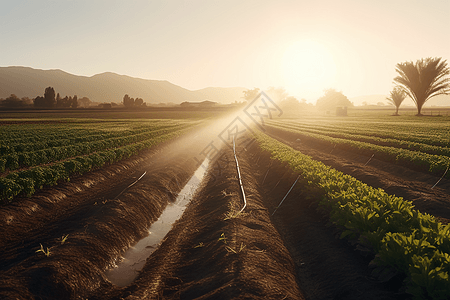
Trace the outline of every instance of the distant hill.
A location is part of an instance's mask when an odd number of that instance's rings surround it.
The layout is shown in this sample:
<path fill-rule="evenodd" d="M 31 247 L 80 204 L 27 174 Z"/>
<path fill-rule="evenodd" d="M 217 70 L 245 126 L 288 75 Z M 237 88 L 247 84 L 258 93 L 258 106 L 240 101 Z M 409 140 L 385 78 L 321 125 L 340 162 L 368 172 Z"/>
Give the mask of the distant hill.
<path fill-rule="evenodd" d="M 377 105 L 378 102 L 382 102 L 386 105 L 388 105 L 388 101 L 386 99 L 389 95 L 367 95 L 365 96 L 361 96 L 350 98 L 348 99 L 355 104 L 353 105 L 362 106 L 364 101 L 369 105 Z M 429 100 L 425 103 L 425 107 L 438 106 L 450 106 L 450 95 L 441 95 L 434 97 Z M 414 102 L 410 98 L 406 98 L 402 104 L 402 106 L 415 106 Z"/>
<path fill-rule="evenodd" d="M 98 102 L 114 102 L 121 103 L 125 93 L 134 98 L 139 97 L 149 104 L 166 103 L 172 102 L 176 104 L 187 101 L 191 102 L 195 102 L 208 100 L 225 104 L 237 101 L 242 101 L 242 96 L 245 88 L 239 87 L 224 88 L 212 87 L 194 91 L 186 89 L 166 81 L 141 79 L 109 72 L 95 75 L 90 77 L 73 75 L 60 70 L 43 70 L 26 67 L 0 67 L 0 98 L 5 98 L 13 94 L 17 95 L 20 98 L 25 97 L 34 98 L 37 96 L 42 96 L 46 87 L 51 86 L 63 97 L 76 95 L 79 97 L 88 97 L 91 101 Z"/>

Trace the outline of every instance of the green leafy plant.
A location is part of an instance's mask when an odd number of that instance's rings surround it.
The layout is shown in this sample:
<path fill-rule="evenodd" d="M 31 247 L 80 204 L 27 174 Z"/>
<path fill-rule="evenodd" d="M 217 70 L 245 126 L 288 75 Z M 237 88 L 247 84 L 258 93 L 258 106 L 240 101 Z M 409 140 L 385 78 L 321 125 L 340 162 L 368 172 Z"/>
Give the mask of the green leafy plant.
<path fill-rule="evenodd" d="M 449 270 L 448 258 L 450 254 L 450 225 L 443 225 L 430 215 L 421 213 L 413 208 L 412 203 L 401 198 L 389 195 L 381 189 L 376 189 L 338 171 L 328 167 L 262 133 L 256 133 L 256 139 L 261 150 L 270 153 L 272 159 L 288 164 L 291 169 L 301 174 L 306 189 L 320 190 L 323 195 L 319 207 L 330 214 L 330 218 L 337 227 L 342 229 L 341 238 L 347 238 L 356 243 L 360 243 L 359 248 L 365 251 L 372 251 L 375 257 L 371 264 L 375 267 L 374 274 L 381 279 L 386 281 L 398 274 L 403 274 L 408 291 L 412 293 L 418 299 L 444 299 L 442 295 L 450 296 L 444 288 L 450 285 L 448 276 Z"/>
<path fill-rule="evenodd" d="M 195 121 L 158 120 L 150 123 L 142 122 L 132 122 L 128 125 L 133 130 L 117 131 L 117 123 L 113 122 L 105 128 L 100 127 L 105 133 L 99 134 L 98 123 L 94 127 L 81 130 L 64 124 L 57 128 L 49 128 L 31 127 L 24 125 L 9 127 L 0 133 L 2 140 L 9 146 L 0 146 L 0 172 L 11 171 L 6 177 L 0 177 L 0 202 L 6 203 L 11 201 L 22 192 L 29 197 L 44 186 L 51 186 L 56 184 L 60 181 L 69 181 L 71 175 L 82 174 L 103 166 L 107 163 L 113 163 L 136 154 L 157 144 L 180 135 L 199 122 Z M 13 171 L 20 167 L 30 167 L 30 168 L 18 171 Z M 28 135 L 27 130 L 34 133 Z M 90 127 L 89 122 L 85 126 Z"/>

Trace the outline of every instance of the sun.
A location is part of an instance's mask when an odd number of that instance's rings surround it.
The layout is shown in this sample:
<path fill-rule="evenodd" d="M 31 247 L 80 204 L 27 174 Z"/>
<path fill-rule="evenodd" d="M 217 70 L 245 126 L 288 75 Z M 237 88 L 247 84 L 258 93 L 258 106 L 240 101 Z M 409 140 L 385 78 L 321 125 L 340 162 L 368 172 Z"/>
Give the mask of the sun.
<path fill-rule="evenodd" d="M 325 46 L 313 40 L 306 39 L 297 41 L 285 47 L 282 58 L 281 69 L 286 90 L 293 94 L 303 97 L 307 97 L 310 95 L 322 93 L 325 88 L 329 88 L 333 83 L 336 71 L 336 65 L 331 54 Z"/>

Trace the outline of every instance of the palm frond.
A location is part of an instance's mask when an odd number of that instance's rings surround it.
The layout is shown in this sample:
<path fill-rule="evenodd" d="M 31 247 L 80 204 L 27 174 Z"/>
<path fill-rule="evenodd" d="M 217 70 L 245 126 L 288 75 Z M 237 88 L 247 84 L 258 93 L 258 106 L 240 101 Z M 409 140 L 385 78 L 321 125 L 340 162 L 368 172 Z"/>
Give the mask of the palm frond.
<path fill-rule="evenodd" d="M 405 92 L 415 102 L 419 112 L 426 101 L 437 95 L 450 93 L 450 79 L 445 77 L 450 74 L 450 69 L 447 65 L 447 62 L 441 58 L 428 58 L 419 60 L 416 63 L 412 62 L 397 63 L 396 70 L 400 76 L 394 77 L 394 82 L 398 84 Z"/>

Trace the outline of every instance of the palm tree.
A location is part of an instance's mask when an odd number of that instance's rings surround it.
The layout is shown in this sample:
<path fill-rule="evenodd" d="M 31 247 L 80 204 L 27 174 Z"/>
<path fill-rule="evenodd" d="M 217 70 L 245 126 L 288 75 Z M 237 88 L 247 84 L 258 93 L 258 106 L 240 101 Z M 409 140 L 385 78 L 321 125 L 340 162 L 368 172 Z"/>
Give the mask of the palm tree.
<path fill-rule="evenodd" d="M 404 91 L 416 104 L 418 111 L 418 116 L 422 115 L 421 110 L 425 102 L 434 96 L 450 92 L 450 79 L 444 77 L 450 74 L 450 70 L 446 61 L 441 58 L 427 58 L 418 60 L 415 64 L 411 62 L 398 63 L 395 70 L 401 75 L 394 78 L 394 81 L 399 84 Z"/>
<path fill-rule="evenodd" d="M 400 115 L 398 113 L 399 108 L 401 104 L 404 100 L 406 96 L 405 92 L 403 90 L 400 86 L 395 86 L 393 90 L 390 93 L 390 97 L 386 98 L 389 101 L 396 107 L 396 111 L 394 115 L 396 116 Z"/>

